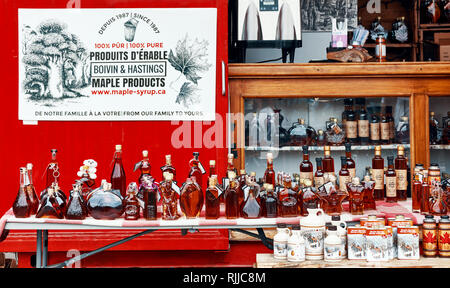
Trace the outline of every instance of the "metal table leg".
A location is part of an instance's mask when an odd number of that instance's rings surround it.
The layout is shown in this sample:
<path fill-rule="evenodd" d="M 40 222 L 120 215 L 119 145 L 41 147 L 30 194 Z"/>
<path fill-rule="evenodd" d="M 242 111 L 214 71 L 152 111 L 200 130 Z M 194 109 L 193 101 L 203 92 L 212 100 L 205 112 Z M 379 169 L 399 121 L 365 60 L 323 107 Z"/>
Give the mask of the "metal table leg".
<path fill-rule="evenodd" d="M 42 230 L 37 230 L 37 237 L 36 246 L 37 244 L 36 251 L 36 268 L 41 268 L 42 252 Z"/>
<path fill-rule="evenodd" d="M 48 259 L 48 230 L 44 230 L 43 233 L 43 239 L 42 264 L 43 268 L 45 268 L 47 267 Z"/>

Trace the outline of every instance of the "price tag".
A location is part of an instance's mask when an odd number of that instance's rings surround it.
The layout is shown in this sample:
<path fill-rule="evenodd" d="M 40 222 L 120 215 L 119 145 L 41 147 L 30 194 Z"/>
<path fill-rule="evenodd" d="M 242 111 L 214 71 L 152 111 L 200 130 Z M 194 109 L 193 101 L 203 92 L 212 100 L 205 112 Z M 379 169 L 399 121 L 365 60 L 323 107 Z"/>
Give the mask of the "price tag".
<path fill-rule="evenodd" d="M 278 0 L 259 0 L 260 6 L 260 11 L 278 11 Z"/>
<path fill-rule="evenodd" d="M 205 174 L 206 172 L 206 171 L 201 163 L 199 161 L 199 167 L 202 174 Z"/>
<path fill-rule="evenodd" d="M 180 194 L 180 187 L 177 186 L 175 182 L 172 182 L 172 188 L 179 196 Z"/>
<path fill-rule="evenodd" d="M 139 161 L 139 162 L 135 164 L 133 172 L 135 172 L 142 167 L 142 161 Z"/>

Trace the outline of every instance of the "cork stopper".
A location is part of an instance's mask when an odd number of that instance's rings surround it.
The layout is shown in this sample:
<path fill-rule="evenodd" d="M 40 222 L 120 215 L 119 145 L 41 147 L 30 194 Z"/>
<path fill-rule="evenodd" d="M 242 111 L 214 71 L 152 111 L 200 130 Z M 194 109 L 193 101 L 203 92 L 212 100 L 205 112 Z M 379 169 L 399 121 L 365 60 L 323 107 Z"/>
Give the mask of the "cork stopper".
<path fill-rule="evenodd" d="M 319 129 L 318 132 L 319 135 L 323 135 L 324 133 L 325 132 L 321 129 Z"/>
<path fill-rule="evenodd" d="M 234 154 L 231 153 L 227 155 L 229 163 L 230 162 L 234 159 Z"/>
<path fill-rule="evenodd" d="M 233 171 L 228 171 L 228 177 L 231 181 L 232 180 L 236 178 L 236 173 Z"/>
<path fill-rule="evenodd" d="M 26 168 L 28 170 L 32 170 L 33 168 L 33 164 L 31 163 L 27 163 Z"/>
<path fill-rule="evenodd" d="M 375 145 L 375 151 L 381 151 L 381 146 L 377 145 L 376 147 Z"/>
<path fill-rule="evenodd" d="M 251 172 L 250 175 L 252 177 L 256 177 L 256 172 Z"/>
<path fill-rule="evenodd" d="M 246 174 L 246 170 L 245 169 L 241 169 L 240 171 L 240 175 L 245 175 Z"/>
<path fill-rule="evenodd" d="M 309 179 L 304 179 L 303 183 L 305 186 L 310 187 L 312 185 L 312 181 Z"/>
<path fill-rule="evenodd" d="M 330 146 L 324 146 L 324 151 L 330 151 Z"/>
<path fill-rule="evenodd" d="M 116 151 L 118 152 L 122 151 L 122 145 L 119 144 L 115 146 Z"/>
<path fill-rule="evenodd" d="M 271 184 L 267 184 L 267 190 L 273 190 L 273 185 Z"/>
<path fill-rule="evenodd" d="M 170 166 L 171 162 L 171 155 L 169 154 L 167 155 L 165 155 L 166 163 L 167 164 L 169 164 Z"/>
<path fill-rule="evenodd" d="M 166 181 L 171 181 L 173 178 L 173 174 L 169 172 L 167 172 L 167 171 L 163 173 L 163 176 Z"/>
<path fill-rule="evenodd" d="M 304 119 L 299 118 L 298 121 L 299 123 L 303 125 L 305 123 Z"/>
<path fill-rule="evenodd" d="M 432 110 L 430 113 L 430 116 L 434 116 L 435 114 Z"/>
<path fill-rule="evenodd" d="M 269 160 L 273 160 L 273 154 L 271 152 L 267 153 L 267 156 L 266 156 L 268 160 L 271 159 Z"/>
<path fill-rule="evenodd" d="M 143 150 L 142 152 L 142 156 L 146 158 L 147 156 L 148 158 L 148 151 L 147 150 Z"/>
<path fill-rule="evenodd" d="M 210 166 L 215 166 L 216 165 L 216 161 L 214 160 L 210 160 L 209 163 Z"/>
<path fill-rule="evenodd" d="M 359 185 L 360 183 L 360 178 L 358 177 L 354 177 L 352 180 L 352 184 L 355 185 Z M 366 177 L 369 175 L 364 176 Z M 367 181 L 369 180 L 364 180 Z"/>

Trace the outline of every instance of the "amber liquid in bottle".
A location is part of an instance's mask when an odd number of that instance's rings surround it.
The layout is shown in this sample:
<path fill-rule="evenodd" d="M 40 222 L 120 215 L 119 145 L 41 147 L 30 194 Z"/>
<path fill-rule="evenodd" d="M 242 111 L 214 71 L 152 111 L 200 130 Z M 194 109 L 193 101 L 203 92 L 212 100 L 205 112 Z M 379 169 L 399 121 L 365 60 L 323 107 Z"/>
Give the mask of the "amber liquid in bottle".
<path fill-rule="evenodd" d="M 373 178 L 375 182 L 374 196 L 375 200 L 383 200 L 384 198 L 384 160 L 381 156 L 381 147 L 376 145 L 375 150 L 375 155 L 373 159 L 372 160 L 372 170 Z"/>
<path fill-rule="evenodd" d="M 422 184 L 421 191 L 421 214 L 425 214 L 426 215 L 430 214 L 430 187 L 428 183 L 428 172 L 427 170 L 423 170 L 424 174 L 424 180 Z"/>
<path fill-rule="evenodd" d="M 71 191 L 70 196 L 65 213 L 65 218 L 68 219 L 82 220 L 85 219 L 88 214 L 86 204 L 82 196 L 81 195 L 81 185 L 77 184 L 73 184 L 73 190 Z"/>
<path fill-rule="evenodd" d="M 143 159 L 141 160 L 140 171 L 141 173 L 139 179 L 139 183 L 143 182 L 142 181 L 142 176 L 145 175 L 151 175 L 151 167 L 148 156 L 148 151 L 146 150 L 145 149 L 142 153 Z"/>
<path fill-rule="evenodd" d="M 126 178 L 125 173 L 122 162 L 122 146 L 120 145 L 116 145 L 116 150 L 114 156 L 114 160 L 113 169 L 111 175 L 111 181 L 112 189 L 115 190 L 119 190 L 123 198 L 127 197 L 126 196 Z"/>
<path fill-rule="evenodd" d="M 370 180 L 370 174 L 369 176 L 368 174 L 364 176 L 364 180 L 362 183 L 364 187 L 364 209 L 369 210 L 376 210 L 376 203 L 374 197 L 374 193 L 375 181 Z"/>
<path fill-rule="evenodd" d="M 216 187 L 217 183 L 217 175 L 212 175 L 209 179 L 209 185 L 205 193 L 205 218 L 208 219 L 218 219 L 220 216 L 220 200 L 219 189 Z"/>
<path fill-rule="evenodd" d="M 315 158 L 316 162 L 316 171 L 314 177 L 314 186 L 317 188 L 322 185 L 325 184 L 324 181 L 324 172 L 322 166 L 322 158 L 318 157 L 319 158 Z"/>
<path fill-rule="evenodd" d="M 346 163 L 346 158 L 347 157 L 343 156 L 341 158 L 341 169 L 339 172 L 339 190 L 342 192 L 347 192 L 347 183 L 349 183 L 351 182 L 351 178 L 350 173 L 347 168 Z"/>
<path fill-rule="evenodd" d="M 356 178 L 356 167 L 355 162 L 352 158 L 351 149 L 351 145 L 350 143 L 346 143 L 345 146 L 345 150 L 346 166 L 348 171 L 349 171 L 351 179 L 353 179 L 355 176 Z"/>
<path fill-rule="evenodd" d="M 324 157 L 322 161 L 324 174 L 325 173 L 327 173 L 335 175 L 334 160 L 330 155 L 330 146 L 324 146 Z"/>
<path fill-rule="evenodd" d="M 171 155 L 165 155 L 166 163 L 165 165 L 161 167 L 162 174 L 164 175 L 165 172 L 168 172 L 172 174 L 173 176 L 173 180 L 171 181 L 176 181 L 176 169 L 172 166 L 171 161 Z M 164 180 L 164 177 L 163 178 Z"/>
<path fill-rule="evenodd" d="M 163 175 L 165 180 L 160 184 L 160 188 L 162 200 L 162 220 L 174 220 L 179 218 L 177 209 L 178 201 L 178 193 L 172 188 L 172 184 L 173 174 L 167 172 Z"/>
<path fill-rule="evenodd" d="M 235 168 L 233 163 L 234 159 L 234 154 L 231 154 L 231 153 L 227 155 L 227 172 L 226 177 L 230 177 L 228 175 L 229 172 L 233 172 L 236 176 L 238 174 L 237 171 L 237 169 Z"/>
<path fill-rule="evenodd" d="M 396 172 L 394 168 L 394 160 L 393 156 L 388 156 L 388 168 L 386 172 L 386 202 L 392 203 L 397 202 L 397 197 L 398 193 L 397 188 L 397 177 Z"/>
<path fill-rule="evenodd" d="M 156 220 L 157 218 L 158 187 L 154 184 L 154 180 L 152 176 L 147 183 L 141 185 L 140 191 L 141 189 L 143 196 L 144 207 L 143 210 L 143 217 L 147 220 Z"/>
<path fill-rule="evenodd" d="M 199 152 L 194 152 L 193 154 L 194 158 L 190 160 L 189 164 L 191 168 L 190 169 L 188 176 L 188 178 L 193 178 L 197 182 L 200 187 L 204 187 L 202 185 L 202 181 L 203 171 L 200 169 L 199 164 L 200 166 L 199 156 Z"/>
<path fill-rule="evenodd" d="M 140 215 L 140 207 L 139 202 L 136 196 L 138 191 L 137 190 L 137 186 L 135 182 L 133 182 L 129 184 L 127 191 L 127 195 L 124 202 L 125 202 L 125 219 L 128 220 L 135 220 L 139 219 Z"/>
<path fill-rule="evenodd" d="M 355 103 L 359 104 L 359 110 L 357 111 L 358 133 L 359 143 L 362 145 L 367 145 L 369 142 L 370 137 L 369 118 L 365 105 L 365 99 L 363 98 L 357 98 Z"/>
<path fill-rule="evenodd" d="M 210 160 L 209 165 L 210 165 L 209 172 L 209 177 L 210 179 L 213 175 L 217 175 L 216 168 L 216 164 L 215 160 Z"/>
<path fill-rule="evenodd" d="M 31 214 L 31 208 L 32 204 L 30 201 L 25 185 L 25 180 L 27 173 L 27 172 L 26 168 L 22 167 L 21 169 L 20 167 L 20 184 L 17 196 L 13 204 L 13 212 L 16 218 L 26 218 L 30 216 Z"/>
<path fill-rule="evenodd" d="M 307 209 L 314 209 L 319 207 L 320 199 L 318 195 L 317 194 L 317 190 L 313 187 L 311 181 L 307 180 L 304 183 L 305 185 L 299 198 L 300 198 L 299 205 L 303 205 L 301 207 L 301 215 L 304 216 L 308 216 L 308 212 Z"/>
<path fill-rule="evenodd" d="M 346 109 L 347 109 L 346 113 L 345 132 L 347 141 L 351 143 L 358 143 L 358 130 L 356 114 L 353 110 L 353 99 L 349 99 L 347 100 L 352 100 L 351 103 L 349 101 L 348 109 L 346 105 Z"/>
<path fill-rule="evenodd" d="M 238 202 L 240 208 L 245 199 L 245 193 L 243 189 L 246 184 L 247 180 L 247 175 L 245 170 L 241 168 L 240 173 L 240 174 L 237 180 L 238 180 L 239 185 L 238 186 Z"/>
<path fill-rule="evenodd" d="M 412 188 L 412 206 L 413 212 L 418 213 L 420 212 L 421 198 L 421 191 L 423 176 L 423 164 L 422 164 L 417 163 L 415 168 L 414 171 L 414 176 Z"/>
<path fill-rule="evenodd" d="M 55 149 L 51 149 L 52 159 L 50 163 L 48 165 L 46 171 L 46 188 L 50 187 L 55 181 L 58 182 L 60 181 L 60 176 L 58 163 L 56 157 L 57 150 Z"/>
<path fill-rule="evenodd" d="M 399 145 L 397 153 L 397 156 L 395 160 L 395 170 L 397 177 L 397 196 L 399 201 L 405 201 L 407 200 L 408 178 L 408 160 L 405 158 L 404 153 L 404 147 Z"/>
<path fill-rule="evenodd" d="M 369 124 L 370 130 L 370 140 L 371 144 L 379 144 L 380 142 L 380 120 L 377 114 L 379 111 L 375 110 L 374 113 L 372 113 L 370 121 L 370 126 Z"/>
<path fill-rule="evenodd" d="M 39 207 L 39 199 L 36 193 L 36 191 L 33 183 L 33 179 L 32 170 L 33 166 L 30 162 L 27 165 L 27 170 L 26 181 L 27 185 L 25 187 L 29 197 L 31 205 L 30 213 L 31 215 L 35 215 L 36 214 Z"/>
<path fill-rule="evenodd" d="M 224 198 L 225 202 L 225 214 L 227 219 L 235 219 L 239 217 L 240 207 L 239 208 L 238 187 L 238 182 L 235 178 L 235 176 L 234 172 L 230 171 L 228 174 L 229 178 L 229 184 L 225 192 Z"/>
<path fill-rule="evenodd" d="M 275 180 L 276 174 L 273 168 L 273 154 L 271 153 L 267 153 L 267 167 L 265 171 L 264 178 L 264 183 L 267 183 L 273 185 L 273 188 L 276 184 L 276 182 Z"/>
<path fill-rule="evenodd" d="M 364 214 L 364 187 L 360 183 L 359 177 L 355 177 L 352 181 L 352 183 L 348 185 L 349 191 L 349 196 L 350 200 L 349 201 L 350 213 L 353 215 L 360 215 Z"/>
<path fill-rule="evenodd" d="M 41 200 L 41 204 L 38 211 L 36 215 L 36 218 L 52 218 L 63 219 L 64 217 L 64 206 L 60 205 L 59 201 L 58 200 L 54 189 L 52 188 L 48 188 L 48 192 L 46 196 L 42 199 Z"/>
<path fill-rule="evenodd" d="M 269 184 L 267 186 L 267 193 L 265 201 L 265 214 L 264 216 L 268 218 L 276 218 L 278 214 L 277 211 L 277 199 L 274 194 L 273 187 L 273 185 Z"/>
<path fill-rule="evenodd" d="M 390 142 L 390 129 L 391 125 L 390 122 L 388 114 L 387 116 L 387 111 L 384 112 L 386 113 L 381 116 L 380 127 L 380 140 L 381 144 L 389 144 Z"/>
<path fill-rule="evenodd" d="M 308 146 L 305 145 L 302 147 L 303 151 L 303 161 L 301 162 L 299 167 L 300 171 L 300 181 L 304 181 L 306 179 L 313 180 L 313 174 L 314 168 L 309 158 Z"/>
<path fill-rule="evenodd" d="M 298 197 L 297 193 L 292 188 L 292 183 L 291 179 L 289 175 L 285 175 L 283 178 L 283 187 L 278 193 L 279 213 L 278 213 L 280 217 L 296 217 L 298 213 Z"/>
<path fill-rule="evenodd" d="M 186 218 L 194 218 L 198 217 L 202 208 L 204 203 L 204 199 L 202 190 L 198 183 L 192 178 L 188 178 L 184 184 L 181 191 L 180 202 L 180 207 Z"/>

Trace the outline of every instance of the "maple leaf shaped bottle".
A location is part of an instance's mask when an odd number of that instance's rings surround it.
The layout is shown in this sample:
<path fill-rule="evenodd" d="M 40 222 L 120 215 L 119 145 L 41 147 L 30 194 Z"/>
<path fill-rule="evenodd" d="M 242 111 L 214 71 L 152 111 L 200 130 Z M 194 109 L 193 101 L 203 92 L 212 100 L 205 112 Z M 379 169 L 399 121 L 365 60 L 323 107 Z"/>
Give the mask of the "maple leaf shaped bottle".
<path fill-rule="evenodd" d="M 160 183 L 159 189 L 161 193 L 162 201 L 162 220 L 175 220 L 179 218 L 179 215 L 177 210 L 178 200 L 178 193 L 173 189 L 172 180 L 174 175 L 168 172 L 165 172 L 163 176 L 165 180 Z"/>
<path fill-rule="evenodd" d="M 233 171 L 229 171 L 228 174 L 229 184 L 226 189 L 224 196 L 225 204 L 225 214 L 227 219 L 235 219 L 239 217 L 240 208 L 239 205 L 239 200 L 238 193 L 239 183 L 236 179 L 236 175 Z"/>
<path fill-rule="evenodd" d="M 31 206 L 30 215 L 35 215 L 36 214 L 39 207 L 39 199 L 36 193 L 36 191 L 33 182 L 32 171 L 33 167 L 32 163 L 28 163 L 27 165 L 26 184 L 26 190 L 28 194 L 30 200 Z"/>
<path fill-rule="evenodd" d="M 77 183 L 72 185 L 73 188 L 71 192 L 70 191 L 70 196 L 65 213 L 65 218 L 68 219 L 81 220 L 85 219 L 88 213 L 87 210 L 86 204 L 81 194 L 81 183 Z"/>
<path fill-rule="evenodd" d="M 182 186 L 180 198 L 180 206 L 181 210 L 186 217 L 187 218 L 194 218 L 198 217 L 203 206 L 204 200 L 203 193 L 201 188 L 194 178 L 187 178 L 186 182 Z"/>
<path fill-rule="evenodd" d="M 217 187 L 217 175 L 212 175 L 209 179 L 209 185 L 205 193 L 205 218 L 208 219 L 218 219 L 220 216 L 220 192 L 218 188 Z"/>
<path fill-rule="evenodd" d="M 202 176 L 205 172 L 201 165 L 200 161 L 199 160 L 199 152 L 194 152 L 193 154 L 193 158 L 191 159 L 189 163 L 190 167 L 190 172 L 189 170 L 188 178 L 191 178 L 198 183 L 198 184 L 202 189 Z"/>
<path fill-rule="evenodd" d="M 122 145 L 116 145 L 116 149 L 114 155 L 114 160 L 113 169 L 111 175 L 111 181 L 112 189 L 115 190 L 119 190 L 122 197 L 124 198 L 126 195 L 126 177 L 122 161 Z"/>
<path fill-rule="evenodd" d="M 260 188 L 256 181 L 256 173 L 252 171 L 247 179 L 246 186 L 243 190 L 248 190 L 248 194 L 244 201 L 241 205 L 241 214 L 244 218 L 249 219 L 253 219 L 261 217 L 262 209 L 259 197 L 259 192 Z"/>
<path fill-rule="evenodd" d="M 26 218 L 30 216 L 31 214 L 31 208 L 32 204 L 30 200 L 29 196 L 26 190 L 25 184 L 25 180 L 27 173 L 27 171 L 25 167 L 21 167 L 20 170 L 20 186 L 15 200 L 13 204 L 13 212 L 16 218 Z"/>

